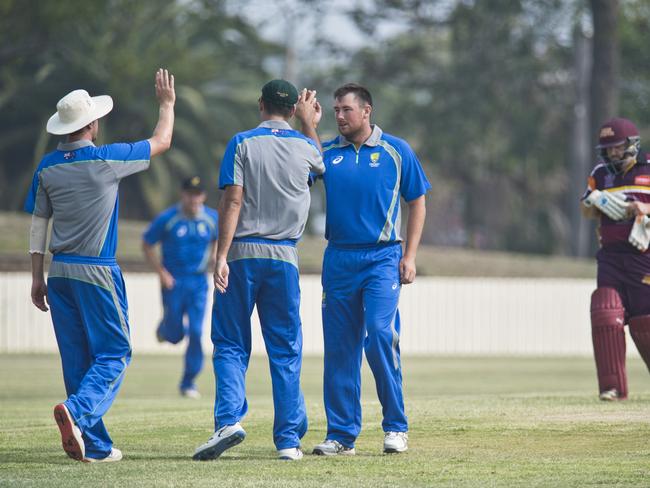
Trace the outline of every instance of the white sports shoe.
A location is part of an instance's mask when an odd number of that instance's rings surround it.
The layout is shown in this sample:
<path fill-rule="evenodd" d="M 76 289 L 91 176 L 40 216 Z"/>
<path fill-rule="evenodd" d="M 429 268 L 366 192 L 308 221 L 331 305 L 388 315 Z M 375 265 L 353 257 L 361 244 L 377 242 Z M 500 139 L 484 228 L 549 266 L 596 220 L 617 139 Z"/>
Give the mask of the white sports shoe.
<path fill-rule="evenodd" d="M 341 455 L 349 455 L 347 456 L 355 455 L 355 448 L 349 448 L 344 446 L 336 440 L 327 439 L 320 444 L 316 445 L 313 450 L 313 454 L 318 455 L 330 456 Z"/>
<path fill-rule="evenodd" d="M 600 393 L 599 398 L 602 401 L 615 401 L 619 399 L 618 391 L 615 389 L 609 389 L 611 390 L 607 390 Z"/>
<path fill-rule="evenodd" d="M 104 458 L 99 459 L 84 457 L 83 461 L 89 463 L 116 462 L 122 460 L 122 451 L 116 448 L 112 448 L 108 456 Z"/>
<path fill-rule="evenodd" d="M 384 453 L 398 453 L 407 451 L 408 447 L 407 443 L 408 439 L 408 434 L 405 432 L 386 432 L 384 440 Z"/>
<path fill-rule="evenodd" d="M 244 440 L 246 433 L 238 421 L 236 424 L 224 426 L 218 430 L 209 438 L 207 442 L 197 448 L 193 456 L 193 460 L 210 460 L 215 459 L 221 455 L 224 451 L 240 443 Z"/>
<path fill-rule="evenodd" d="M 278 458 L 282 460 L 299 460 L 303 458 L 303 453 L 301 449 L 294 447 L 295 448 L 278 449 Z"/>
<path fill-rule="evenodd" d="M 180 392 L 181 396 L 182 396 L 186 398 L 197 400 L 201 398 L 201 395 L 199 391 L 195 388 L 188 388 L 186 389 L 181 389 Z"/>
<path fill-rule="evenodd" d="M 59 428 L 61 436 L 62 446 L 67 455 L 73 459 L 81 461 L 85 458 L 85 446 L 80 429 L 76 425 L 65 404 L 62 403 L 55 406 L 53 412 L 55 420 Z"/>

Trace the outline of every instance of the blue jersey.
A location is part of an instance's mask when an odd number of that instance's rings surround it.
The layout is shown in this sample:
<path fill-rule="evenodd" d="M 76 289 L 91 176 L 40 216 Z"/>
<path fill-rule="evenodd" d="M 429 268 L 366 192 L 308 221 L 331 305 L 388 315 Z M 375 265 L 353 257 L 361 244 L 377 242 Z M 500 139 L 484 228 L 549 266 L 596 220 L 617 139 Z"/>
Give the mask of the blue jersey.
<path fill-rule="evenodd" d="M 354 145 L 341 136 L 323 144 L 323 157 L 326 169 L 323 176 L 326 192 L 326 237 L 331 244 L 360 246 L 401 241 L 400 229 L 401 223 L 400 196 L 409 202 L 425 194 L 431 187 L 415 154 L 406 141 L 384 133 L 376 124 L 371 135 L 358 151 Z"/>
<path fill-rule="evenodd" d="M 93 257 L 115 257 L 117 244 L 118 208 L 118 186 L 122 178 L 148 168 L 150 156 L 150 143 L 146 140 L 134 143 L 119 143 L 96 147 L 90 140 L 81 140 L 73 142 L 60 143 L 55 151 L 46 155 L 37 168 L 24 207 L 25 211 L 43 218 L 53 218 L 49 250 L 54 254 L 69 254 Z"/>
<path fill-rule="evenodd" d="M 215 209 L 204 206 L 195 218 L 188 218 L 183 212 L 180 204 L 165 210 L 155 218 L 143 235 L 143 240 L 151 246 L 161 241 L 162 265 L 175 277 L 206 272 L 207 265 L 210 257 L 211 243 L 217 239 L 218 215 Z"/>

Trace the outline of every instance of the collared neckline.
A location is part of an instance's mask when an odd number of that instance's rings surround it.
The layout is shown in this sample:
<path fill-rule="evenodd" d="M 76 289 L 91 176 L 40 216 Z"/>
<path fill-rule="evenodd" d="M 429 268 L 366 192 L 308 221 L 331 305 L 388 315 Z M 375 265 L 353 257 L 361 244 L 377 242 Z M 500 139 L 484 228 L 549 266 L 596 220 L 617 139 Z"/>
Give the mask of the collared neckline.
<path fill-rule="evenodd" d="M 205 204 L 202 204 L 199 210 L 196 215 L 197 216 L 192 217 L 186 214 L 183 209 L 182 204 L 181 202 L 178 202 L 176 208 L 177 206 L 177 211 L 185 220 L 190 221 L 196 221 L 200 220 L 200 218 L 206 214 L 205 209 Z"/>
<path fill-rule="evenodd" d="M 279 120 L 267 120 L 260 123 L 258 127 L 262 128 L 281 129 L 285 129 L 292 130 L 291 125 L 287 121 Z"/>
<path fill-rule="evenodd" d="M 94 144 L 91 140 L 83 139 L 78 141 L 68 142 L 60 142 L 57 146 L 57 150 L 62 151 L 73 151 L 85 147 L 94 146 Z"/>
<path fill-rule="evenodd" d="M 363 146 L 376 147 L 379 143 L 381 139 L 383 132 L 381 128 L 377 125 L 373 123 L 371 135 L 368 138 L 362 145 Z M 343 136 L 339 134 L 339 144 L 345 146 L 354 144 L 350 141 Z"/>

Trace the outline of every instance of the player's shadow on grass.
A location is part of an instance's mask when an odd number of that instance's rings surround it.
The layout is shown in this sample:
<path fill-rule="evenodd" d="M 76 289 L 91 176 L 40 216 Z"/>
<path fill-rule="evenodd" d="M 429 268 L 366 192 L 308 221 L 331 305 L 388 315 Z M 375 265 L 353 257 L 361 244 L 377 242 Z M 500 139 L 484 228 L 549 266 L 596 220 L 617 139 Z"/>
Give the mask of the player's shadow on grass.
<path fill-rule="evenodd" d="M 47 452 L 43 453 L 39 456 L 35 456 L 33 450 L 29 449 L 12 449 L 10 455 L 0 450 L 0 465 L 14 464 L 27 465 L 35 464 L 40 465 L 63 465 L 88 464 L 73 460 L 61 451 L 62 452 Z"/>
<path fill-rule="evenodd" d="M 189 451 L 187 455 L 175 455 L 155 454 L 156 455 L 134 453 L 134 454 L 125 453 L 123 460 L 144 461 L 150 460 L 157 461 L 187 461 L 198 464 L 240 461 L 255 460 L 278 460 L 274 450 L 264 449 L 243 449 L 239 451 L 229 451 L 214 460 L 196 461 L 192 459 L 193 453 Z"/>

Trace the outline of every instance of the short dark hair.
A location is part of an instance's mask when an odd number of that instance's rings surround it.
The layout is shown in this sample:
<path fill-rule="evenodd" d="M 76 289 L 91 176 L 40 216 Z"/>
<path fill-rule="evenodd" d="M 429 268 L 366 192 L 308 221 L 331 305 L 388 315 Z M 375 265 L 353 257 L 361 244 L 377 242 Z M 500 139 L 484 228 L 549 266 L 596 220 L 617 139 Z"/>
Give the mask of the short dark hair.
<path fill-rule="evenodd" d="M 279 115 L 286 119 L 291 118 L 292 114 L 293 106 L 289 106 L 277 104 L 262 98 L 261 100 L 264 104 L 264 108 L 267 114 L 272 115 Z"/>
<path fill-rule="evenodd" d="M 356 83 L 348 83 L 336 89 L 334 93 L 334 98 L 338 99 L 343 97 L 350 93 L 352 93 L 362 102 L 367 105 L 373 106 L 372 97 L 369 91 L 366 87 Z"/>

